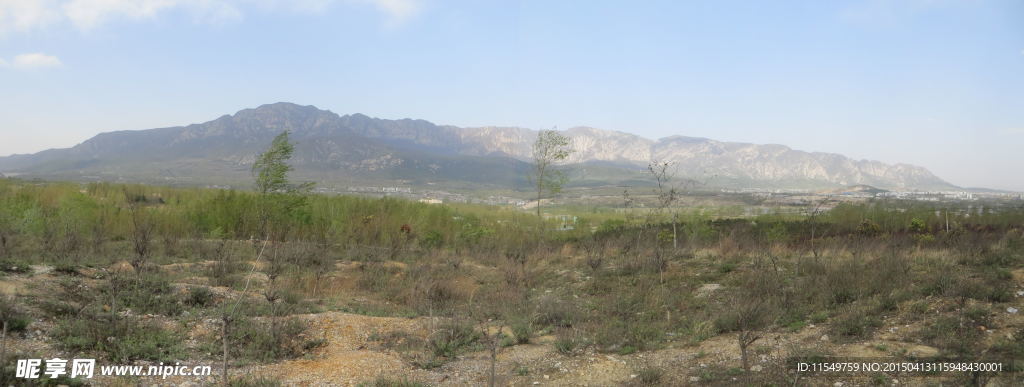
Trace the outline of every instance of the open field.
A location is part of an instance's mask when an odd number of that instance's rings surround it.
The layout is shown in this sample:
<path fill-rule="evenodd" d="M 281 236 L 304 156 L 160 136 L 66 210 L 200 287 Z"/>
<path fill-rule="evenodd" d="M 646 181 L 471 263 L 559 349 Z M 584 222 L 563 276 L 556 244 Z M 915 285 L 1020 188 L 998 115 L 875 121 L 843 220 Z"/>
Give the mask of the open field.
<path fill-rule="evenodd" d="M 875 200 L 840 204 L 828 211 L 724 217 L 684 211 L 672 223 L 671 211 L 593 211 L 567 206 L 551 210 L 579 217 L 572 230 L 560 230 L 558 220 L 540 221 L 532 213 L 479 205 L 429 205 L 404 200 L 312 195 L 264 196 L 248 192 L 135 185 L 47 183 L 0 180 L 0 314 L 6 327 L 0 384 L 24 382 L 13 378 L 16 358 L 96 358 L 99 364 L 197 364 L 213 366 L 210 377 L 144 378 L 146 384 L 212 384 L 220 382 L 225 358 L 231 385 L 353 385 L 386 386 L 447 385 L 824 385 L 1019 385 L 1024 349 L 1024 237 L 1024 211 L 1007 204 L 996 211 L 970 211 L 937 204 Z M 864 373 L 837 376 L 795 373 L 792 363 L 799 360 L 832 358 L 936 359 L 1002 362 L 1003 372 Z M 100 385 L 135 385 L 140 378 L 98 377 L 84 382 Z M 43 383 L 76 385 L 84 380 L 43 378 Z"/>

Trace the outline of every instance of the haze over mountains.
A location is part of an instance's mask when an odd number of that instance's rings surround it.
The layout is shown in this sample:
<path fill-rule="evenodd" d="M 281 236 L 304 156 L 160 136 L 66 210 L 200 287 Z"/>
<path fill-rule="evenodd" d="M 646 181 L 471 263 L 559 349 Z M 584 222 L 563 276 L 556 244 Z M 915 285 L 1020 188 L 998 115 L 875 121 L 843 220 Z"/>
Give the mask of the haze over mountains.
<path fill-rule="evenodd" d="M 186 184 L 244 184 L 249 178 L 249 169 L 255 155 L 266 147 L 274 136 L 288 129 L 297 145 L 293 161 L 297 178 L 345 184 L 392 181 L 402 184 L 445 184 L 468 187 L 516 188 L 525 186 L 530 150 L 537 131 L 512 127 L 463 128 L 410 119 L 394 120 L 378 119 L 359 114 L 341 116 L 325 110 L 288 103 L 277 103 L 244 110 L 203 123 L 179 127 L 102 133 L 72 148 L 48 150 L 34 154 L 0 157 L 0 173 L 59 179 L 123 179 L 143 181 L 170 180 Z M 711 186 L 778 188 L 825 188 L 858 185 L 866 185 L 895 190 L 937 190 L 957 188 L 921 167 L 851 159 L 838 154 L 803 152 L 780 145 L 762 145 L 716 141 L 711 139 L 676 136 L 653 140 L 626 133 L 578 126 L 565 131 L 576 150 L 567 162 L 578 185 L 605 185 L 646 179 L 642 171 L 651 160 L 677 162 L 679 175 L 707 182 Z"/>

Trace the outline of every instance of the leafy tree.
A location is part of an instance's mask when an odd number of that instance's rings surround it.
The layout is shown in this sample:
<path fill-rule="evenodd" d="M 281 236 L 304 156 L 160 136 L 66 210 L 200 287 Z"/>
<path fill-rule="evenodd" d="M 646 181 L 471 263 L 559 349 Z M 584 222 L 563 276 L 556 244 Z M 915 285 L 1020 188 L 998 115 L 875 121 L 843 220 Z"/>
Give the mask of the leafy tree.
<path fill-rule="evenodd" d="M 562 186 L 566 183 L 567 177 L 564 172 L 556 168 L 556 164 L 566 159 L 573 151 L 570 147 L 570 140 L 555 130 L 543 130 L 539 133 L 532 150 L 533 168 L 531 178 L 531 182 L 535 185 L 537 197 L 537 207 L 536 211 L 538 218 L 541 214 L 541 201 L 546 195 L 554 195 L 561 191 Z"/>
<path fill-rule="evenodd" d="M 297 210 L 306 204 L 305 196 L 301 195 L 308 192 L 312 188 L 313 183 L 292 184 L 287 175 L 294 169 L 288 162 L 292 157 L 294 150 L 294 146 L 289 139 L 289 132 L 285 131 L 275 137 L 270 146 L 266 151 L 257 156 L 252 168 L 252 172 L 255 178 L 255 187 L 261 198 L 259 202 L 260 234 L 268 237 L 268 225 L 273 218 L 304 217 L 305 214 Z"/>
<path fill-rule="evenodd" d="M 909 228 L 911 232 L 916 233 L 924 233 L 928 231 L 927 224 L 922 220 L 918 218 L 913 218 L 910 223 Z"/>
<path fill-rule="evenodd" d="M 869 219 L 865 219 L 857 226 L 857 231 L 860 235 L 871 237 L 879 235 L 881 232 L 881 227 L 875 222 Z"/>
<path fill-rule="evenodd" d="M 268 149 L 257 157 L 252 168 L 252 172 L 255 178 L 255 185 L 256 191 L 264 195 L 274 193 L 285 193 L 294 192 L 298 187 L 291 185 L 288 179 L 288 173 L 292 171 L 293 167 L 287 163 L 294 151 L 294 146 L 289 139 L 289 131 L 285 131 L 275 137 Z"/>

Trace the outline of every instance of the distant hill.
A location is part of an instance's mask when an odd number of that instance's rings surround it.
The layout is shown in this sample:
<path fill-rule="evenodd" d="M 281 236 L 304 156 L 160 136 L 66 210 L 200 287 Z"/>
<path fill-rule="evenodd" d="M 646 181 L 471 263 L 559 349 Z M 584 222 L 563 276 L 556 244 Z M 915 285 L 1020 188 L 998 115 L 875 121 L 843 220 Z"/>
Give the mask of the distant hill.
<path fill-rule="evenodd" d="M 241 183 L 249 181 L 249 170 L 255 155 L 269 144 L 274 136 L 288 129 L 297 143 L 294 161 L 297 178 L 327 182 L 355 184 L 368 181 L 393 182 L 404 184 L 450 184 L 472 188 L 494 187 L 509 188 L 525 186 L 531 145 L 538 132 L 516 127 L 463 128 L 410 119 L 388 120 L 357 114 L 341 116 L 325 110 L 288 103 L 277 103 L 244 110 L 203 123 L 179 127 L 102 133 L 72 148 L 47 150 L 35 154 L 0 157 L 0 173 L 48 178 L 81 179 L 169 180 L 186 184 Z M 956 188 L 921 167 L 852 159 L 836 154 L 797 151 L 784 146 L 721 142 L 709 139 L 677 136 L 652 140 L 626 133 L 578 126 L 563 132 L 572 139 L 576 151 L 568 161 L 570 167 L 592 171 L 577 184 L 609 184 L 641 178 L 644 166 L 651 160 L 676 161 L 681 176 L 701 179 L 713 185 L 740 187 L 811 188 L 821 189 L 857 185 L 868 185 L 885 189 L 949 189 Z"/>
<path fill-rule="evenodd" d="M 841 187 L 822 190 L 817 193 L 824 194 L 844 194 L 853 193 L 870 194 L 872 195 L 880 193 L 888 192 L 887 190 L 881 189 L 867 185 L 854 185 L 856 186 Z"/>

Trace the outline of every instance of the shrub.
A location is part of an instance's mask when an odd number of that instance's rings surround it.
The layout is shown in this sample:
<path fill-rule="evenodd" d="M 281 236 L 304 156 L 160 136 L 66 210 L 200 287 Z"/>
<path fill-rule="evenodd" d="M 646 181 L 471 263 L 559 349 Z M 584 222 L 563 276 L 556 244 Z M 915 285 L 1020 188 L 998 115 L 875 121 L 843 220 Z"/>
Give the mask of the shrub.
<path fill-rule="evenodd" d="M 31 321 L 31 318 L 15 307 L 14 303 L 5 297 L 0 297 L 0 324 L 6 323 L 8 332 L 22 332 L 26 330 Z"/>
<path fill-rule="evenodd" d="M 428 230 L 423 236 L 420 240 L 420 244 L 425 248 L 431 249 L 435 249 L 440 248 L 443 244 L 444 240 L 444 236 L 439 232 L 435 230 Z"/>
<path fill-rule="evenodd" d="M 206 307 L 212 305 L 214 301 L 214 293 L 206 287 L 197 286 L 195 287 L 191 287 L 187 296 L 184 301 L 184 304 L 195 307 Z"/>
<path fill-rule="evenodd" d="M 32 270 L 30 266 L 27 262 L 19 260 L 8 259 L 0 260 L 0 271 L 10 273 L 14 273 L 23 274 L 30 273 Z"/>
<path fill-rule="evenodd" d="M 414 285 L 408 297 L 408 304 L 420 313 L 444 313 L 450 310 L 461 296 L 450 281 L 443 278 L 433 278 L 428 274 L 420 278 Z"/>
<path fill-rule="evenodd" d="M 63 263 L 55 265 L 54 270 L 56 272 L 68 275 L 78 275 L 77 266 L 73 264 Z"/>
<path fill-rule="evenodd" d="M 626 224 L 625 220 L 619 219 L 607 219 L 600 224 L 597 229 L 596 234 L 613 234 L 618 232 L 626 228 Z"/>
<path fill-rule="evenodd" d="M 113 276 L 103 290 L 106 296 L 116 298 L 117 307 L 131 308 L 136 314 L 146 314 L 150 313 L 168 316 L 176 316 L 182 312 L 181 298 L 174 290 L 166 276 L 154 273 L 143 273 L 137 277 L 127 276 Z"/>
<path fill-rule="evenodd" d="M 820 324 L 826 322 L 829 317 L 828 311 L 824 310 L 820 310 L 810 314 L 808 317 L 811 323 Z"/>
<path fill-rule="evenodd" d="M 538 299 L 536 309 L 537 309 L 535 322 L 543 326 L 566 327 L 571 327 L 578 318 L 578 313 L 574 305 L 567 301 L 562 300 L 552 295 L 546 295 Z"/>
<path fill-rule="evenodd" d="M 868 237 L 873 237 L 879 235 L 881 232 L 881 228 L 878 224 L 873 221 L 869 219 L 865 219 L 857 226 L 857 232 L 862 235 Z"/>
<path fill-rule="evenodd" d="M 637 378 L 640 384 L 646 386 L 651 386 L 660 385 L 664 378 L 664 371 L 659 368 L 648 366 L 636 371 Z"/>
<path fill-rule="evenodd" d="M 521 320 L 517 320 L 511 323 L 511 330 L 515 338 L 515 342 L 518 344 L 527 344 L 530 340 L 533 333 L 532 327 L 529 321 Z"/>
<path fill-rule="evenodd" d="M 468 347 L 476 343 L 480 339 L 480 335 L 470 324 L 456 321 L 452 321 L 445 324 L 432 334 L 428 341 L 429 348 L 433 354 L 438 357 L 452 358 Z"/>
<path fill-rule="evenodd" d="M 385 290 L 388 286 L 392 284 L 392 279 L 399 269 L 388 267 L 376 262 L 370 262 L 359 267 L 360 269 L 360 275 L 355 284 L 361 289 L 369 291 L 378 292 Z"/>
<path fill-rule="evenodd" d="M 862 338 L 867 336 L 883 324 L 881 320 L 878 316 L 870 314 L 868 309 L 863 307 L 853 307 L 848 309 L 834 319 L 833 318 L 831 329 L 834 334 L 841 336 L 853 338 Z"/>
<path fill-rule="evenodd" d="M 173 332 L 162 329 L 154 323 L 139 323 L 129 319 L 110 321 L 106 316 L 94 316 L 84 318 L 67 318 L 59 320 L 53 332 L 53 336 L 64 349 L 71 351 L 99 351 L 105 353 L 110 361 L 125 363 L 136 360 L 163 361 L 173 361 L 181 355 L 181 338 Z"/>
<path fill-rule="evenodd" d="M 268 321 L 241 317 L 231 322 L 228 329 L 229 345 L 229 353 L 234 357 L 265 362 L 298 357 L 306 350 L 311 349 L 308 344 L 313 340 L 306 340 L 305 336 L 308 326 L 305 321 L 295 318 L 283 319 L 279 318 Z M 216 347 L 221 344 L 215 343 Z"/>
<path fill-rule="evenodd" d="M 914 233 L 922 233 L 927 232 L 927 224 L 922 220 L 918 218 L 913 218 L 910 223 L 909 230 Z"/>
<path fill-rule="evenodd" d="M 967 323 L 963 323 L 962 318 L 958 316 L 942 316 L 935 319 L 921 329 L 918 333 L 919 338 L 923 341 L 928 344 L 960 356 L 974 353 L 975 347 L 981 344 L 979 339 L 982 333 L 974 324 Z"/>
<path fill-rule="evenodd" d="M 555 349 L 561 354 L 570 356 L 576 353 L 577 349 L 582 346 L 582 342 L 576 335 L 569 332 L 560 332 L 556 337 L 554 344 Z"/>

